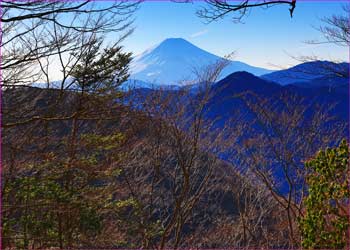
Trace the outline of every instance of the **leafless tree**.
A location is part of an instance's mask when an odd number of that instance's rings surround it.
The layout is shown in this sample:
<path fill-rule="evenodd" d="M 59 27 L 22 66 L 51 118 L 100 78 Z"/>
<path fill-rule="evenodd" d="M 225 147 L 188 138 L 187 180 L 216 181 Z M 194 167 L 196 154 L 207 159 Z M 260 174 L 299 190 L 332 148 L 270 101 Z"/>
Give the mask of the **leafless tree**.
<path fill-rule="evenodd" d="M 339 46 L 345 47 L 349 47 L 350 43 L 349 36 L 350 38 L 350 4 L 343 5 L 343 14 L 335 14 L 329 17 L 325 17 L 321 19 L 323 24 L 322 26 L 315 28 L 324 36 L 325 40 L 309 40 L 305 42 L 308 44 L 333 44 Z M 294 71 L 297 73 L 303 73 L 307 75 L 314 76 L 316 73 L 319 77 L 326 76 L 330 78 L 349 78 L 349 74 L 350 70 L 348 65 L 339 65 L 345 61 L 341 60 L 332 58 L 329 62 L 321 62 L 318 66 L 322 72 L 317 72 L 317 74 L 314 70 L 300 69 Z M 316 55 L 299 56 L 291 55 L 289 56 L 302 63 L 316 61 L 321 61 L 326 60 Z M 285 77 L 293 77 L 290 74 Z"/>
<path fill-rule="evenodd" d="M 32 1 L 28 2 L 18 1 L 3 1 L 0 6 L 1 8 L 1 21 L 2 25 L 1 34 L 1 44 L 2 58 L 1 65 L 3 86 L 21 85 L 39 81 L 50 82 L 59 78 L 63 85 L 69 76 L 70 71 L 74 66 L 76 62 L 72 57 L 72 52 L 74 53 L 78 50 L 86 49 L 93 38 L 98 38 L 110 33 L 119 33 L 120 39 L 129 34 L 132 29 L 132 15 L 138 6 L 138 2 L 117 2 L 101 3 L 88 1 L 72 2 L 52 1 L 48 2 L 44 1 Z M 55 79 L 47 79 L 52 76 L 52 71 L 56 71 L 56 74 L 62 74 Z"/>
<path fill-rule="evenodd" d="M 329 17 L 325 17 L 321 19 L 324 24 L 316 29 L 325 37 L 326 41 L 316 41 L 318 40 L 309 41 L 309 43 L 316 44 L 330 43 L 346 47 L 350 46 L 350 16 L 350 4 L 345 4 L 347 5 L 343 5 L 343 14 L 335 14 Z"/>
<path fill-rule="evenodd" d="M 204 7 L 197 11 L 197 15 L 202 18 L 203 18 L 209 22 L 216 21 L 223 18 L 228 15 L 232 14 L 232 20 L 235 22 L 239 22 L 243 17 L 247 15 L 252 8 L 263 7 L 268 8 L 277 5 L 285 5 L 290 6 L 289 10 L 291 18 L 293 16 L 294 10 L 296 6 L 296 0 L 286 1 L 261 1 L 263 2 L 246 0 L 239 3 L 231 3 L 225 0 L 221 1 L 222 0 L 209 0 L 205 2 L 207 2 L 208 6 Z"/>
<path fill-rule="evenodd" d="M 143 247 L 147 248 L 158 247 L 162 249 L 166 247 L 181 247 L 185 227 L 189 222 L 194 213 L 201 212 L 195 210 L 203 195 L 209 188 L 220 161 L 215 157 L 205 152 L 218 146 L 218 142 L 210 131 L 212 124 L 204 119 L 204 107 L 207 101 L 209 93 L 209 84 L 215 81 L 226 62 L 220 63 L 205 70 L 199 77 L 201 84 L 198 97 L 192 100 L 189 89 L 185 87 L 177 90 L 161 89 L 151 91 L 141 106 L 148 118 L 142 122 L 147 126 L 149 135 L 135 145 L 126 159 L 124 174 L 125 181 L 131 195 L 141 206 L 145 217 L 139 222 L 143 229 L 141 238 Z M 141 98 L 136 97 L 136 101 L 142 99 L 145 93 L 141 93 Z M 131 98 L 131 106 L 136 106 Z"/>
<path fill-rule="evenodd" d="M 2 24 L 1 37 L 3 96 L 2 117 L 3 173 L 2 188 L 4 207 L 2 230 L 6 247 L 18 246 L 24 248 L 71 247 L 81 245 L 96 244 L 96 235 L 80 229 L 79 221 L 84 212 L 77 204 L 78 200 L 88 209 L 93 205 L 92 213 L 102 213 L 99 201 L 106 200 L 106 196 L 113 193 L 114 183 L 109 179 L 114 175 L 109 172 L 115 167 L 110 162 L 118 156 L 117 149 L 122 139 L 118 128 L 109 128 L 108 122 L 115 121 L 119 116 L 118 112 L 124 109 L 114 102 L 121 96 L 116 87 L 127 79 L 130 54 L 122 52 L 119 42 L 132 31 L 132 15 L 137 8 L 139 2 L 120 2 L 100 3 L 88 1 L 81 2 L 43 1 L 3 1 L 1 5 L 1 20 Z M 66 202 L 51 196 L 54 186 L 63 192 L 73 194 Z M 101 187 L 99 192 L 88 189 L 94 179 L 107 181 L 108 185 Z M 119 35 L 117 41 L 107 44 L 102 40 L 108 33 Z M 56 75 L 60 80 L 56 86 L 52 86 L 52 70 L 56 70 L 62 75 Z M 25 87 L 35 82 L 44 82 L 41 89 Z M 13 219 L 18 219 L 19 225 L 8 224 Z M 75 200 L 74 195 L 79 195 L 81 199 Z M 17 218 L 27 218 L 32 215 L 31 220 Z M 45 228 L 42 223 L 52 228 Z"/>
<path fill-rule="evenodd" d="M 36 2 L 23 7 L 25 12 L 30 8 L 32 15 L 24 14 L 19 18 L 3 15 L 5 22 L 21 23 L 36 19 L 35 26 L 24 26 L 24 40 L 14 36 L 13 41 L 19 39 L 21 45 L 11 53 L 7 49 L 7 63 L 5 111 L 2 128 L 7 133 L 3 140 L 5 147 L 3 191 L 5 189 L 3 215 L 7 218 L 17 218 L 18 214 L 24 214 L 25 221 L 33 214 L 42 220 L 44 214 L 53 217 L 55 232 L 35 226 L 30 231 L 27 223 L 24 228 L 6 224 L 6 246 L 14 247 L 18 235 L 23 238 L 25 248 L 103 246 L 158 248 L 200 246 L 277 247 L 295 247 L 298 235 L 294 219 L 301 213 L 305 171 L 300 164 L 317 150 L 337 138 L 343 127 L 332 127 L 323 134 L 318 133 L 332 118 L 325 110 L 305 105 L 303 100 L 282 94 L 274 99 L 265 99 L 250 93 L 233 97 L 242 100 L 253 119 L 245 120 L 238 112 L 222 127 L 217 126 L 218 117 L 208 119 L 208 103 L 215 93 L 211 92 L 211 83 L 215 82 L 227 60 L 197 71 L 199 88 L 185 87 L 174 89 L 134 90 L 124 96 L 116 88 L 127 76 L 129 54 L 118 53 L 122 50 L 116 43 L 101 52 L 101 36 L 116 26 L 108 26 L 108 15 L 104 16 L 106 26 L 99 32 L 100 19 L 83 22 L 81 26 L 66 26 L 57 18 L 62 14 L 73 14 L 77 20 L 83 15 L 96 13 L 79 9 L 93 3 L 80 4 L 55 2 L 51 3 Z M 53 199 L 50 195 L 48 205 L 42 197 L 44 193 L 41 188 L 47 181 L 51 186 L 54 179 L 54 188 L 62 185 L 64 194 L 76 194 L 73 201 L 65 201 L 65 196 Z M 84 217 L 87 222 L 97 212 L 104 227 L 93 232 L 78 230 L 83 209 L 92 208 Z M 51 90 L 50 67 L 58 64 L 52 64 L 50 57 L 57 57 L 63 77 L 58 90 Z M 44 78 L 47 89 L 9 88 L 29 81 L 26 76 Z M 35 176 L 34 183 L 21 185 L 25 195 L 20 197 L 17 187 L 8 188 L 15 180 Z M 274 171 L 278 166 L 287 186 L 286 192 L 279 184 Z M 27 191 L 38 186 L 40 191 L 37 199 L 31 200 Z M 46 7 L 55 9 L 57 13 L 35 13 L 36 8 L 46 11 Z M 231 157 L 225 162 L 216 156 L 229 153 Z M 50 46 L 40 49 L 43 36 Z M 40 27 L 42 21 L 43 33 L 30 29 Z M 312 119 L 306 119 L 306 113 L 313 111 Z M 226 197 L 229 197 L 229 208 L 225 207 Z M 32 74 L 19 74 L 23 65 L 23 70 Z M 70 13 L 69 5 L 77 12 Z M 123 3 L 132 8 L 137 5 Z M 95 220 L 90 225 L 100 225 Z M 38 65 L 38 72 L 32 71 Z"/>
<path fill-rule="evenodd" d="M 94 40 L 82 51 L 75 51 L 79 58 L 72 72 L 76 86 L 75 91 L 67 90 L 23 87 L 7 88 L 4 92 L 3 121 L 2 125 L 3 139 L 2 144 L 4 153 L 2 191 L 4 195 L 4 224 L 5 246 L 10 247 L 20 244 L 25 248 L 59 247 L 63 248 L 96 243 L 96 235 L 89 239 L 89 228 L 85 233 L 81 229 L 79 220 L 84 216 L 84 210 L 80 209 L 78 203 L 82 202 L 83 206 L 94 214 L 101 213 L 101 201 L 109 201 L 106 197 L 114 192 L 113 172 L 114 165 L 110 162 L 118 156 L 117 147 L 123 140 L 119 128 L 108 125 L 109 122 L 116 121 L 123 109 L 119 104 L 115 102 L 120 94 L 116 87 L 127 78 L 127 65 L 131 59 L 129 54 L 120 52 L 121 47 L 112 47 L 99 53 L 99 40 Z M 106 184 L 95 188 L 91 188 L 91 182 L 103 180 Z M 7 222 L 18 218 L 19 223 L 13 226 Z M 62 192 L 68 194 L 67 199 L 58 198 Z M 27 228 L 30 223 L 34 224 L 32 229 Z M 31 220 L 19 218 L 27 218 L 30 214 Z M 116 82 L 116 78 L 120 78 L 120 83 Z M 21 203 L 24 195 L 25 204 Z M 52 228 L 45 228 L 41 223 Z M 50 230 L 58 233 L 49 234 Z M 49 195 L 59 190 L 55 195 Z M 79 196 L 78 201 L 73 196 Z M 49 188 L 56 187 L 55 191 Z"/>
<path fill-rule="evenodd" d="M 303 162 L 313 156 L 320 147 L 325 147 L 336 141 L 340 141 L 346 130 L 346 124 L 337 123 L 331 112 L 332 107 L 319 107 L 308 104 L 300 97 L 283 92 L 271 99 L 262 98 L 252 93 L 244 93 L 240 95 L 246 106 L 254 115 L 254 119 L 239 119 L 233 127 L 237 125 L 236 136 L 242 138 L 238 142 L 234 140 L 231 147 L 233 164 L 237 165 L 243 169 L 251 171 L 270 192 L 275 201 L 279 203 L 285 210 L 286 214 L 285 218 L 289 228 L 288 233 L 290 247 L 298 244 L 296 220 L 302 213 L 302 203 L 305 190 L 305 180 L 306 172 L 303 166 Z M 331 129 L 326 125 L 331 122 L 335 122 Z"/>
<path fill-rule="evenodd" d="M 216 127 L 217 118 L 207 119 L 207 104 L 214 93 L 208 84 L 212 78 L 207 76 L 217 75 L 217 69 L 204 73 L 202 89 L 196 97 L 190 95 L 190 89 L 162 89 L 148 93 L 141 90 L 140 96 L 133 96 L 135 103 L 131 101 L 130 105 L 146 112 L 147 116 L 142 119 L 141 132 L 135 132 L 142 136 L 143 140 L 138 140 L 132 146 L 123 166 L 123 176 L 126 188 L 139 205 L 142 215 L 138 219 L 139 231 L 138 238 L 144 247 L 184 247 L 188 246 L 225 247 L 229 246 L 252 247 L 286 247 L 297 246 L 296 217 L 301 211 L 300 200 L 303 194 L 303 171 L 300 160 L 316 151 L 320 143 L 328 143 L 334 134 L 327 136 L 316 136 L 315 131 L 330 118 L 320 112 L 309 123 L 305 121 L 304 113 L 310 111 L 298 100 L 284 96 L 275 101 L 285 105 L 286 111 L 282 115 L 276 104 L 258 98 L 254 100 L 241 96 L 247 103 L 248 110 L 256 115 L 254 121 L 246 121 L 237 113 L 222 127 Z M 270 172 L 275 168 L 277 163 L 282 165 L 283 179 L 289 186 L 286 195 L 278 182 L 278 178 Z M 224 205 L 220 205 L 226 195 L 232 197 L 231 202 L 233 207 L 230 214 L 222 212 Z M 231 164 L 222 162 L 214 156 L 229 152 Z M 258 133 L 255 129 L 257 122 L 263 130 Z M 146 100 L 141 106 L 139 101 L 146 95 Z M 139 131 L 139 125 L 135 124 L 132 130 Z M 191 224 L 196 228 L 191 232 Z M 210 210 L 213 206 L 217 211 Z M 224 227 L 221 232 L 218 227 Z M 144 127 L 148 128 L 145 134 Z M 209 230 L 210 235 L 204 232 Z M 182 232 L 186 228 L 187 233 Z"/>

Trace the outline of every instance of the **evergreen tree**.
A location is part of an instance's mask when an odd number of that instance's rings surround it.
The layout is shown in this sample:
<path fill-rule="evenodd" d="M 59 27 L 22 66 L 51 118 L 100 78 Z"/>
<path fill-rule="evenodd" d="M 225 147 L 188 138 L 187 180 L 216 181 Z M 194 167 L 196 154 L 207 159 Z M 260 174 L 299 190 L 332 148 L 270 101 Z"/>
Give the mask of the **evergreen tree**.
<path fill-rule="evenodd" d="M 300 220 L 300 228 L 302 236 L 302 246 L 309 249 L 313 248 L 334 249 L 345 248 L 349 224 L 349 216 L 347 208 L 349 204 L 350 193 L 349 186 L 349 146 L 344 139 L 337 148 L 327 149 L 318 153 L 315 158 L 310 160 L 306 164 L 307 169 L 311 170 L 307 178 L 307 182 L 309 186 L 308 193 L 305 203 L 306 214 Z"/>

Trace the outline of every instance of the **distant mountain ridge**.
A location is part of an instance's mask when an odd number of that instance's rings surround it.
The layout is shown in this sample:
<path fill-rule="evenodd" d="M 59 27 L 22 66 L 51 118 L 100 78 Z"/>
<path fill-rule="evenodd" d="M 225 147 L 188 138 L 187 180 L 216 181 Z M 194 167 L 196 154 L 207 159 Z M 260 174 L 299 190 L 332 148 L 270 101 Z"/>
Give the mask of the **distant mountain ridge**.
<path fill-rule="evenodd" d="M 338 63 L 327 61 L 312 61 L 308 62 L 302 63 L 287 69 L 277 71 L 267 74 L 261 76 L 261 78 L 278 83 L 282 85 L 295 84 L 299 86 L 309 87 L 331 86 L 344 84 L 344 82 L 348 82 L 349 76 L 349 63 L 344 62 L 342 63 Z"/>
<path fill-rule="evenodd" d="M 131 71 L 130 79 L 135 79 L 151 83 L 165 85 L 180 85 L 193 83 L 198 79 L 194 71 L 208 66 L 224 59 L 197 47 L 191 43 L 181 38 L 170 38 L 165 40 L 158 45 L 151 48 L 133 59 L 130 67 Z M 251 66 L 242 62 L 236 61 L 230 61 L 227 67 L 223 71 L 220 77 L 220 79 L 234 72 L 241 71 L 246 71 L 258 76 L 272 72 L 272 70 Z"/>
<path fill-rule="evenodd" d="M 348 85 L 344 85 L 344 80 L 332 88 L 325 86 L 312 86 L 308 88 L 296 85 L 289 85 L 283 86 L 274 82 L 255 76 L 247 72 L 236 72 L 212 85 L 211 90 L 213 92 L 212 99 L 209 101 L 210 105 L 217 106 L 211 111 L 215 114 L 224 116 L 228 109 L 236 109 L 240 108 L 233 103 L 237 102 L 232 97 L 237 94 L 242 93 L 253 93 L 262 98 L 273 99 L 283 94 L 290 97 L 294 96 L 298 96 L 302 99 L 304 99 L 305 105 L 324 105 L 325 107 L 335 105 L 332 109 L 333 115 L 344 121 L 348 121 L 349 115 L 349 98 Z M 345 88 L 348 91 L 344 91 Z"/>
<path fill-rule="evenodd" d="M 204 120 L 212 123 L 211 131 L 223 132 L 228 131 L 236 126 L 236 139 L 238 144 L 247 142 L 262 135 L 273 138 L 278 142 L 278 135 L 271 129 L 276 127 L 283 131 L 289 131 L 288 141 L 287 145 L 297 148 L 301 141 L 294 137 L 310 128 L 310 122 L 317 121 L 317 112 L 332 118 L 327 122 L 313 125 L 317 132 L 311 145 L 316 149 L 322 147 L 331 146 L 340 138 L 349 138 L 348 130 L 342 130 L 349 127 L 349 93 L 343 85 L 332 88 L 321 86 L 306 88 L 291 84 L 284 86 L 268 80 L 263 79 L 247 72 L 235 72 L 221 80 L 210 85 L 207 94 L 208 98 L 203 109 Z M 270 171 L 277 180 L 282 180 L 277 184 L 281 194 L 286 194 L 288 190 L 288 185 L 283 176 L 280 160 L 275 159 Z M 228 146 L 227 152 L 220 152 L 217 156 L 224 161 L 235 162 L 242 170 L 246 169 L 244 163 L 237 160 L 242 152 Z M 158 90 L 142 88 L 131 91 L 138 97 L 134 107 L 141 108 L 136 104 L 143 103 L 146 98 L 152 99 L 153 94 L 158 95 Z M 185 107 L 192 107 L 189 103 L 199 102 L 203 97 L 199 87 L 198 91 L 189 91 L 187 96 L 182 97 L 182 102 Z M 337 135 L 334 140 L 326 141 L 318 140 L 320 135 L 328 135 L 328 130 L 337 127 Z M 303 150 L 295 153 L 295 162 L 299 169 L 303 169 L 303 161 L 307 155 Z M 290 124 L 293 118 L 289 119 L 288 113 L 297 118 L 297 125 Z M 178 89 L 168 89 L 162 94 L 166 95 L 172 91 L 175 96 Z M 193 116 L 192 108 L 186 111 L 189 119 Z M 249 152 L 245 151 L 241 157 L 248 157 Z M 299 110 L 300 118 L 296 116 L 295 110 Z M 291 125 L 298 130 L 289 130 Z M 260 120 L 256 117 L 264 118 L 267 120 Z M 268 155 L 272 159 L 274 155 Z"/>

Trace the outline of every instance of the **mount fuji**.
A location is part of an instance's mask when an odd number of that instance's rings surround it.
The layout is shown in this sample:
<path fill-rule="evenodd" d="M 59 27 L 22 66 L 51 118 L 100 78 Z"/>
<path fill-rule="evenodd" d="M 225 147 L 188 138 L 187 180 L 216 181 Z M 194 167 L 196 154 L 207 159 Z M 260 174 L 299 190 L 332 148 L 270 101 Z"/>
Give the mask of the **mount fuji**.
<path fill-rule="evenodd" d="M 131 74 L 130 79 L 138 80 L 156 85 L 178 85 L 196 83 L 197 76 L 194 72 L 197 70 L 201 71 L 202 69 L 224 59 L 197 47 L 191 43 L 181 38 L 168 38 L 159 44 L 147 50 L 134 58 L 131 64 Z M 242 62 L 236 61 L 230 61 L 226 67 L 222 72 L 219 79 L 221 79 L 234 72 L 241 71 L 246 71 L 258 76 L 272 72 L 272 70 L 251 66 Z"/>

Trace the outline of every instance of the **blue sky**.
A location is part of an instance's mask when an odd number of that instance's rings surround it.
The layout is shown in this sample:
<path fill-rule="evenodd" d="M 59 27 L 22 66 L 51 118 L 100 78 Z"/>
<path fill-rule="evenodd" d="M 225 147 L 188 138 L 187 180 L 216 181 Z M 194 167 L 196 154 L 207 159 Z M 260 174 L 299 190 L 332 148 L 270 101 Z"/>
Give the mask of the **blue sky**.
<path fill-rule="evenodd" d="M 123 42 L 125 49 L 137 54 L 167 38 L 174 37 L 181 37 L 201 48 L 217 55 L 224 56 L 236 50 L 235 60 L 239 60 L 255 66 L 276 69 L 280 67 L 287 67 L 299 63 L 290 57 L 290 55 L 299 56 L 315 55 L 325 59 L 348 61 L 349 55 L 348 48 L 332 45 L 310 45 L 305 43 L 305 40 L 322 39 L 322 35 L 314 28 L 320 25 L 322 17 L 342 13 L 341 7 L 346 1 L 310 2 L 298 1 L 293 18 L 289 16 L 288 6 L 281 5 L 272 7 L 268 9 L 256 8 L 252 10 L 249 16 L 243 19 L 243 23 L 233 23 L 229 17 L 210 24 L 205 24 L 204 20 L 196 16 L 195 12 L 205 2 L 183 3 L 176 3 L 168 1 L 146 1 L 141 4 L 140 8 L 135 15 L 135 32 Z"/>

